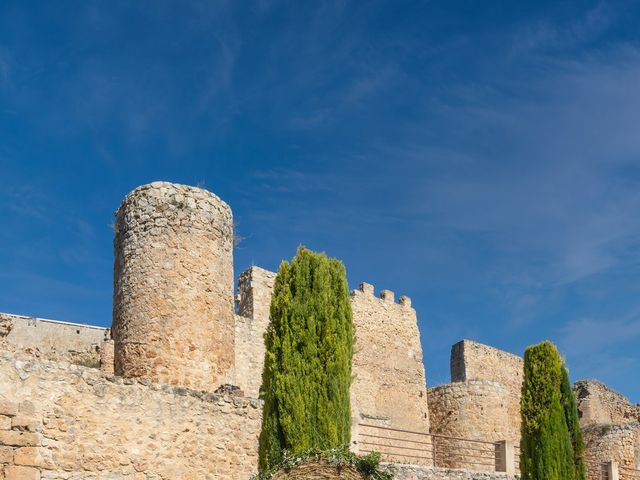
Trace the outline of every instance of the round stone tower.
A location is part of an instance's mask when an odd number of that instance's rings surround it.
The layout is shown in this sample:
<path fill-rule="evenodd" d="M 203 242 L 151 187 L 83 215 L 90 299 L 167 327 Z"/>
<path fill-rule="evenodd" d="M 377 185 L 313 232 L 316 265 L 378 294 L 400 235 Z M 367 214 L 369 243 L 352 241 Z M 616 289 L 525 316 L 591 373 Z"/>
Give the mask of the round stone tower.
<path fill-rule="evenodd" d="M 233 237 L 232 214 L 230 207 L 214 194 L 201 188 L 162 182 L 155 182 L 137 188 L 126 196 L 116 213 L 114 249 L 115 253 L 113 319 L 112 332 L 115 344 L 115 374 L 127 377 L 140 377 L 159 383 L 166 383 L 204 390 L 213 390 L 221 384 L 230 382 L 234 359 L 233 263 Z"/>

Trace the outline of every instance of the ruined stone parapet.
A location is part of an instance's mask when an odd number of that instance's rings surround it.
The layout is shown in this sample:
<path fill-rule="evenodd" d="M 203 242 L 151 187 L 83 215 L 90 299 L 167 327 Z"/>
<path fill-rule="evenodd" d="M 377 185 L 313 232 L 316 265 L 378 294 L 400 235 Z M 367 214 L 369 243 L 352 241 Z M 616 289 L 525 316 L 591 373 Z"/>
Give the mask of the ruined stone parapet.
<path fill-rule="evenodd" d="M 218 197 L 202 188 L 160 182 L 155 182 L 137 188 L 126 196 L 116 214 L 114 247 L 115 255 L 114 280 L 113 337 L 115 344 L 115 373 L 127 377 L 138 377 L 157 382 L 211 390 L 224 383 L 230 383 L 234 358 L 233 262 L 233 229 L 231 208 Z"/>
<path fill-rule="evenodd" d="M 598 424 L 623 424 L 640 422 L 640 406 L 631 404 L 627 398 L 598 381 L 594 380 L 582 380 L 574 383 L 574 391 L 578 405 L 578 409 L 580 414 L 580 423 L 582 427 Z"/>
<path fill-rule="evenodd" d="M 422 361 L 422 351 L 416 313 L 407 297 L 401 297 L 401 303 L 395 303 L 393 291 L 383 290 L 380 297 L 375 297 L 373 285 L 363 283 L 358 290 L 354 290 L 351 294 L 355 339 L 352 367 L 353 381 L 351 387 L 353 426 L 352 439 L 358 441 L 358 424 L 363 423 L 389 426 L 427 433 L 429 429 L 429 417 L 425 373 Z"/>

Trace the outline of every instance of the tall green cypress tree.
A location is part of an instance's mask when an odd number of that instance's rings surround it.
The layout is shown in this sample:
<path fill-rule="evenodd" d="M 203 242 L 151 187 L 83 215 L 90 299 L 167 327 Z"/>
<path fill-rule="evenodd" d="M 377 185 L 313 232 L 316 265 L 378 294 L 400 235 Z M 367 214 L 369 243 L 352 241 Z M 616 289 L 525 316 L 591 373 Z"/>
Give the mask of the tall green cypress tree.
<path fill-rule="evenodd" d="M 564 412 L 565 419 L 571 440 L 573 451 L 573 455 L 576 480 L 585 480 L 586 476 L 584 457 L 584 444 L 580 427 L 576 400 L 571 385 L 567 368 L 563 366 L 562 370 L 561 389 L 561 400 Z"/>
<path fill-rule="evenodd" d="M 345 268 L 342 262 L 300 247 L 291 263 L 283 262 L 276 277 L 270 312 L 271 324 L 265 335 L 266 350 L 262 392 L 264 403 L 262 429 L 259 440 L 259 463 L 262 472 L 282 461 L 284 450 L 298 453 L 314 449 L 325 450 L 349 444 L 351 424 L 350 403 L 351 363 L 353 347 L 353 330 L 351 306 Z"/>
<path fill-rule="evenodd" d="M 575 480 L 575 471 L 573 450 L 562 403 L 561 386 L 563 365 L 558 351 L 551 342 L 546 341 L 526 349 L 524 360 L 524 378 L 521 402 L 522 425 L 521 448 L 521 476 L 523 480 Z"/>

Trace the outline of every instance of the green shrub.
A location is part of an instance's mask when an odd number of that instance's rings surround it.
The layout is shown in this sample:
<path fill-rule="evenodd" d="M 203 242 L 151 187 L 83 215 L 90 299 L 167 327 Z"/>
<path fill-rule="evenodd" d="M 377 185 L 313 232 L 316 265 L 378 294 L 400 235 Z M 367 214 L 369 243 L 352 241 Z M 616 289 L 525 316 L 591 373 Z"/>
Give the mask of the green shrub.
<path fill-rule="evenodd" d="M 520 469 L 522 480 L 576 480 L 573 449 L 562 402 L 561 388 L 563 365 L 558 351 L 551 342 L 546 341 L 526 349 L 524 360 L 524 378 L 521 402 L 522 428 Z"/>
<path fill-rule="evenodd" d="M 353 347 L 353 323 L 345 268 L 342 262 L 300 247 L 291 263 L 283 262 L 276 277 L 270 312 L 271 325 L 265 335 L 266 354 L 263 375 L 262 395 L 264 399 L 263 422 L 259 442 L 259 464 L 262 473 L 283 460 L 284 450 L 296 454 L 303 452 L 326 450 L 348 445 L 350 441 L 351 418 L 350 403 L 351 362 Z"/>

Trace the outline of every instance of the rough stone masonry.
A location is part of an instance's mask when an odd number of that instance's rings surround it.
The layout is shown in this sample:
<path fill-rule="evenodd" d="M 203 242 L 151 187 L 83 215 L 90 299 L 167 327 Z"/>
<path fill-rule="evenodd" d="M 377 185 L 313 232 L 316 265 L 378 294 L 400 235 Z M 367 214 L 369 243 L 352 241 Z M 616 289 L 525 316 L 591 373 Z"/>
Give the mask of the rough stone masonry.
<path fill-rule="evenodd" d="M 255 266 L 240 275 L 235 300 L 233 296 L 233 226 L 231 208 L 214 194 L 199 188 L 162 182 L 141 186 L 126 196 L 116 214 L 114 250 L 114 297 L 112 330 L 0 313 L 0 480 L 89 479 L 101 480 L 246 479 L 257 471 L 257 440 L 260 429 L 262 404 L 259 395 L 264 354 L 263 335 L 269 324 L 269 307 L 276 274 Z M 355 329 L 352 394 L 353 450 L 366 452 L 364 425 L 495 441 L 519 439 L 519 390 L 522 380 L 522 361 L 519 357 L 467 340 L 452 348 L 452 384 L 427 390 L 417 317 L 409 298 L 384 289 L 377 296 L 372 285 L 364 283 L 351 296 Z M 591 457 L 618 458 L 628 466 L 638 462 L 637 411 L 610 391 L 588 385 L 580 398 L 588 443 L 596 452 Z M 468 479 L 513 478 L 504 473 L 478 472 L 461 462 L 439 463 L 457 470 L 434 468 L 428 457 L 415 466 L 390 465 L 399 479 Z M 442 441 L 437 445 L 441 454 L 460 452 L 455 442 Z M 628 420 L 622 428 L 601 428 L 600 421 L 618 422 Z M 403 463 L 412 463 L 408 458 L 395 457 Z"/>

